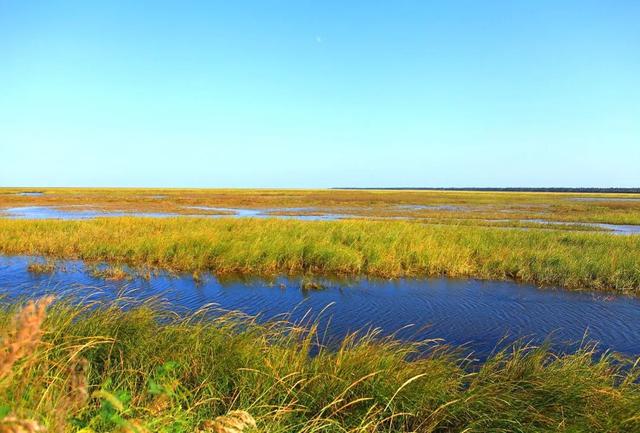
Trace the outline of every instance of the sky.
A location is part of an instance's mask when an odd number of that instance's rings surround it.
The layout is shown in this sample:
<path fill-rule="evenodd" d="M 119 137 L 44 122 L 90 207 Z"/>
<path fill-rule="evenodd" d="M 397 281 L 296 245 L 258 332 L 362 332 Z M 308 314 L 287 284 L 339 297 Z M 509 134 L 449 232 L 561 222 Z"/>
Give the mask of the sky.
<path fill-rule="evenodd" d="M 0 186 L 276 187 L 283 188 L 402 186 L 429 187 L 506 186 L 639 187 L 640 175 L 640 1 L 543 0 L 467 1 L 285 0 L 189 1 L 54 1 L 0 0 Z"/>

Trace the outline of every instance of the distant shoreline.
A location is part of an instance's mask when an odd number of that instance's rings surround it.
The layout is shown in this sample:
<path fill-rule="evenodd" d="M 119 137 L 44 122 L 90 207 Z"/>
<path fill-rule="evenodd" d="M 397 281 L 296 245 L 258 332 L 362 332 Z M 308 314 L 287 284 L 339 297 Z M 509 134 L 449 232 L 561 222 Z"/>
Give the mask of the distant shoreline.
<path fill-rule="evenodd" d="M 580 188 L 558 187 L 538 188 L 540 187 L 507 187 L 503 188 L 493 187 L 333 187 L 329 189 L 340 190 L 367 190 L 410 191 L 451 191 L 506 192 L 547 192 L 570 193 L 623 193 L 640 194 L 640 188 Z"/>

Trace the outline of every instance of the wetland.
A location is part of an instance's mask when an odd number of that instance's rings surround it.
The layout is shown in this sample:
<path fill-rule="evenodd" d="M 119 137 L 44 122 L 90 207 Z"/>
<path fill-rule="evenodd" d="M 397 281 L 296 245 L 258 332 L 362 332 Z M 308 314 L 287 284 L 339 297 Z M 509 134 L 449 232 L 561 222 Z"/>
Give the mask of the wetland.
<path fill-rule="evenodd" d="M 0 192 L 0 329 L 3 339 L 0 407 L 43 421 L 53 431 L 141 431 L 188 432 L 227 422 L 222 415 L 254 419 L 258 432 L 320 431 L 509 431 L 516 424 L 524 431 L 555 431 L 562 423 L 578 431 L 639 431 L 638 357 L 640 353 L 640 205 L 633 195 L 609 194 L 431 191 L 171 190 L 5 189 Z"/>

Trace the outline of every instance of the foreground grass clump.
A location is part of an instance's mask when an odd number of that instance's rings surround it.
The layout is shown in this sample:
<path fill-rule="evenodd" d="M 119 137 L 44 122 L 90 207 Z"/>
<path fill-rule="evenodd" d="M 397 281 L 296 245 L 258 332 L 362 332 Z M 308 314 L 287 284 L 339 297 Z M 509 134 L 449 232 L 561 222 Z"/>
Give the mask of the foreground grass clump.
<path fill-rule="evenodd" d="M 592 350 L 586 348 L 572 355 L 555 356 L 543 348 L 514 348 L 497 354 L 480 366 L 457 360 L 452 351 L 424 344 L 406 344 L 387 339 L 377 339 L 372 334 L 348 337 L 336 350 L 317 349 L 317 330 L 280 323 L 260 325 L 249 318 L 234 314 L 213 318 L 204 311 L 183 319 L 147 304 L 122 309 L 120 304 L 75 307 L 61 303 L 51 306 L 45 321 L 45 308 L 51 300 L 47 299 L 24 307 L 6 306 L 0 312 L 0 432 L 35 431 L 64 432 L 268 432 L 557 432 L 640 432 L 640 390 L 637 367 L 606 356 L 596 359 Z"/>
<path fill-rule="evenodd" d="M 368 221 L 358 220 L 327 222 L 246 219 L 242 220 L 226 219 L 215 220 L 192 218 L 157 219 L 147 218 L 105 218 L 86 221 L 40 221 L 0 220 L 0 253 L 45 255 L 49 257 L 75 259 L 197 273 L 201 272 L 263 274 L 290 273 L 364 275 L 381 277 L 444 276 L 489 279 L 511 279 L 543 285 L 555 285 L 573 289 L 615 290 L 638 294 L 640 289 L 640 236 L 619 236 L 596 233 L 583 233 L 546 230 L 513 230 L 489 227 L 441 226 L 399 221 Z"/>

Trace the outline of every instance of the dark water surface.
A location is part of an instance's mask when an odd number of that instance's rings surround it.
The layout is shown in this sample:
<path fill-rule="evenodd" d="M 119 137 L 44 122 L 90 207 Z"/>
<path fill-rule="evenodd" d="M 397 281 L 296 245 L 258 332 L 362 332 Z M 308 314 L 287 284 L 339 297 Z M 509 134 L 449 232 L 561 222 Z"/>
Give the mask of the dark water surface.
<path fill-rule="evenodd" d="M 266 320 L 288 314 L 291 321 L 300 321 L 310 310 L 312 319 L 326 308 L 320 319 L 328 338 L 337 339 L 352 331 L 372 327 L 380 328 L 383 335 L 396 333 L 398 338 L 409 340 L 440 338 L 452 345 L 466 345 L 477 357 L 484 358 L 499 344 L 505 344 L 519 338 L 540 342 L 550 335 L 557 350 L 573 350 L 587 332 L 588 339 L 598 341 L 603 349 L 609 349 L 629 355 L 640 355 L 640 300 L 635 298 L 540 288 L 508 282 L 445 279 L 377 280 L 326 281 L 322 290 L 303 290 L 299 279 L 282 277 L 269 281 L 255 279 L 223 281 L 209 275 L 199 285 L 189 276 L 173 277 L 161 274 L 148 281 L 141 278 L 125 281 L 107 281 L 92 277 L 81 262 L 65 262 L 66 271 L 38 275 L 27 272 L 27 266 L 34 258 L 0 256 L 0 292 L 6 299 L 37 296 L 49 293 L 110 300 L 124 291 L 130 296 L 141 299 L 159 295 L 176 311 L 191 311 L 212 303 L 229 310 L 239 310 Z"/>

